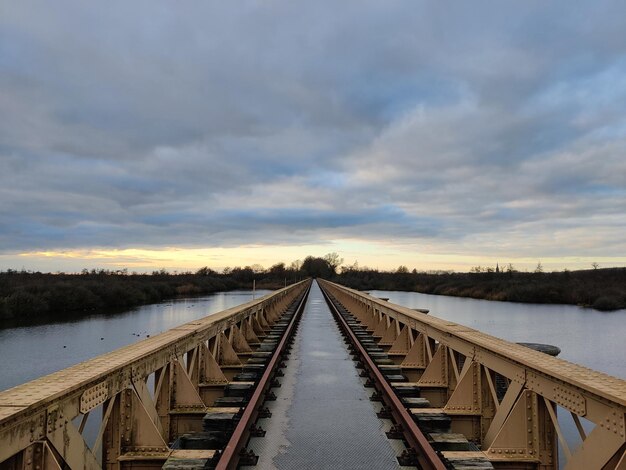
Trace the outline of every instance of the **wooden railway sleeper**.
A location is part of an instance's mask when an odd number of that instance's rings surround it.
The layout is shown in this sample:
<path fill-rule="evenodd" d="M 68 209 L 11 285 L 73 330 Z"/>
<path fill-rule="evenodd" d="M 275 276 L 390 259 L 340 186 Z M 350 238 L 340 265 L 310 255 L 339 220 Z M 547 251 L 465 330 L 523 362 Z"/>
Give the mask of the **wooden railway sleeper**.
<path fill-rule="evenodd" d="M 281 370 L 286 367 L 285 360 L 291 350 L 298 323 L 308 295 L 308 288 L 299 299 L 295 308 L 292 304 L 290 316 L 277 322 L 280 328 L 280 335 L 271 337 L 276 345 L 271 355 L 266 357 L 264 362 L 266 366 L 262 375 L 259 380 L 239 421 L 223 451 L 215 462 L 215 469 L 234 469 L 240 466 L 249 466 L 256 465 L 259 457 L 251 450 L 247 450 L 246 446 L 250 437 L 261 437 L 265 435 L 265 431 L 256 425 L 256 420 L 262 418 L 270 418 L 272 414 L 268 408 L 262 404 L 268 401 L 276 400 L 276 396 L 271 389 L 282 386 L 277 378 L 285 375 Z"/>
<path fill-rule="evenodd" d="M 258 461 L 258 457 L 244 448 L 245 441 L 251 436 L 265 436 L 265 431 L 255 424 L 258 417 L 271 417 L 271 412 L 262 403 L 276 398 L 270 388 L 281 386 L 276 377 L 282 376 L 279 367 L 284 365 L 283 358 L 288 354 L 287 347 L 289 335 L 295 331 L 294 327 L 306 298 L 306 291 L 293 302 L 267 332 L 253 352 L 247 354 L 247 362 L 241 366 L 240 370 L 224 388 L 224 396 L 216 398 L 211 407 L 207 408 L 202 423 L 203 432 L 187 433 L 180 436 L 170 445 L 174 449 L 182 449 L 182 453 L 173 454 L 165 463 L 164 468 L 168 469 L 189 468 L 197 469 L 218 468 L 224 456 L 229 456 L 232 463 L 228 468 L 234 468 L 238 463 L 252 465 Z M 179 458 L 186 451 L 205 450 L 214 450 L 213 457 L 209 459 L 190 458 Z M 235 435 L 239 435 L 241 442 L 229 449 Z"/>
<path fill-rule="evenodd" d="M 373 397 L 380 397 L 384 405 L 378 414 L 379 418 L 390 419 L 397 426 L 393 428 L 392 434 L 397 436 L 401 429 L 403 438 L 408 447 L 398 458 L 400 465 L 417 466 L 421 468 L 442 470 L 446 468 L 440 457 L 431 446 L 428 440 L 416 425 L 405 406 L 396 395 L 388 379 L 379 366 L 384 365 L 393 365 L 384 352 L 364 329 L 353 331 L 358 325 L 349 312 L 327 292 L 322 288 L 327 303 L 340 329 L 350 341 L 350 346 L 354 352 L 353 357 L 356 362 L 360 362 L 364 367 L 361 376 L 368 377 L 363 386 L 374 388 Z"/>

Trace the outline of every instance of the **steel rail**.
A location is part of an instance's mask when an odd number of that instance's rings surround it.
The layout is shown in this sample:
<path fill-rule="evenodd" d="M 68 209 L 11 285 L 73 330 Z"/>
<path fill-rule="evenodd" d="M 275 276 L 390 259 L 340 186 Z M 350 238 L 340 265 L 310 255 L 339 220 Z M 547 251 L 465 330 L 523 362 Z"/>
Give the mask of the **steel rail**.
<path fill-rule="evenodd" d="M 245 445 L 250 433 L 250 427 L 254 422 L 258 415 L 258 409 L 261 402 L 261 397 L 269 387 L 270 383 L 270 377 L 274 374 L 274 370 L 289 338 L 291 337 L 293 329 L 300 317 L 310 290 L 310 283 L 306 291 L 301 299 L 296 311 L 272 356 L 255 390 L 242 415 L 238 424 L 233 432 L 216 465 L 215 470 L 224 470 L 237 468 L 241 450 Z"/>
<path fill-rule="evenodd" d="M 410 447 L 416 452 L 416 456 L 422 468 L 436 470 L 446 470 L 446 467 L 428 441 L 394 391 L 353 332 L 323 287 L 321 288 L 323 294 L 335 318 L 339 320 L 341 327 L 357 350 L 362 360 L 363 364 L 369 371 L 382 393 L 382 398 L 389 407 L 392 415 L 397 424 L 401 424 L 402 432 Z"/>

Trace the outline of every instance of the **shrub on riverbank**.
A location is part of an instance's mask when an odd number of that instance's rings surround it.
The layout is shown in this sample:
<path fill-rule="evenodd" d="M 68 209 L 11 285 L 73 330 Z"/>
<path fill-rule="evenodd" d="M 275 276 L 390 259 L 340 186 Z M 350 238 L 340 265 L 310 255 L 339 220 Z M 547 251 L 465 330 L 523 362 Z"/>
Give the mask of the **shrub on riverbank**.
<path fill-rule="evenodd" d="M 229 269 L 227 274 L 217 273 L 205 267 L 195 273 L 172 274 L 164 271 L 158 271 L 151 274 L 128 274 L 124 271 L 85 271 L 81 274 L 54 274 L 14 271 L 0 272 L 0 322 L 9 320 L 13 323 L 24 323 L 62 315 L 66 317 L 78 317 L 97 310 L 121 310 L 148 303 L 154 303 L 179 296 L 192 296 L 236 289 L 251 289 L 253 279 L 257 284 L 257 288 L 275 289 L 284 286 L 286 273 L 283 269 L 280 273 L 267 271 L 255 272 L 251 267 Z"/>
<path fill-rule="evenodd" d="M 439 273 L 407 272 L 406 268 L 393 272 L 383 272 L 376 270 L 347 268 L 337 277 L 337 281 L 347 286 L 361 290 L 401 290 L 432 294 L 492 300 L 534 303 L 571 304 L 592 307 L 598 310 L 613 310 L 626 308 L 626 268 L 618 268 L 557 272 L 550 273 L 538 272 L 533 273 L 512 271 L 500 272 L 491 271 L 487 272 L 455 273 L 447 272 Z"/>
<path fill-rule="evenodd" d="M 303 263 L 294 262 L 289 268 L 281 262 L 267 269 L 260 267 L 238 267 L 218 273 L 208 268 L 202 268 L 195 273 L 169 273 L 163 270 L 147 274 L 129 274 L 125 271 L 84 271 L 80 274 L 49 274 L 10 270 L 0 273 L 0 327 L 8 321 L 19 324 L 59 317 L 78 317 L 97 310 L 119 310 L 181 296 L 190 296 L 237 289 L 251 289 L 254 280 L 258 289 L 276 289 L 302 278 L 313 276 L 329 277 L 347 286 L 361 290 L 399 290 L 492 300 L 540 303 L 557 303 L 589 306 L 599 310 L 611 310 L 626 308 L 626 268 L 601 269 L 547 273 L 541 272 L 495 271 L 491 270 L 466 273 L 442 272 L 438 273 L 410 272 L 404 265 L 392 273 L 354 266 L 342 268 L 341 274 L 333 274 L 341 261 L 332 253 L 323 258 L 307 257 Z"/>

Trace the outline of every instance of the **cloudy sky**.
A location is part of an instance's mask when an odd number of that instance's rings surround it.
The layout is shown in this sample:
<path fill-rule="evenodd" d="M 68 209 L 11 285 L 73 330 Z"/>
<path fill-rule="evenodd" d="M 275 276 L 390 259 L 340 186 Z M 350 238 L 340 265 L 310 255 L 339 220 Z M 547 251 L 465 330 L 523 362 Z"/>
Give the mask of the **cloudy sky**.
<path fill-rule="evenodd" d="M 362 0 L 301 2 L 277 0 L 226 2 L 140 2 L 20 1 L 0 0 L 0 269 L 78 270 L 85 268 L 182 269 L 275 263 L 336 251 L 348 262 L 388 269 L 403 264 L 420 269 L 460 269 L 505 262 L 531 270 L 540 260 L 547 269 L 626 265 L 626 7 L 623 1 L 553 2 L 503 2 L 373 1 Z"/>

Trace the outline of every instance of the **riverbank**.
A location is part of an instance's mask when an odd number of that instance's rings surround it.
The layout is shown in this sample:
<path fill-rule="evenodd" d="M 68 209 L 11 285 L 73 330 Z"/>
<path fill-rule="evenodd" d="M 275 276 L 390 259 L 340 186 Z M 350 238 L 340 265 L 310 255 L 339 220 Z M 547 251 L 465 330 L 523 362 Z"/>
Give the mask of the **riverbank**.
<path fill-rule="evenodd" d="M 545 273 L 541 272 L 531 273 L 511 271 L 505 272 L 455 273 L 383 272 L 372 270 L 346 270 L 337 277 L 337 281 L 349 287 L 361 290 L 395 290 L 489 300 L 532 303 L 580 305 L 603 311 L 617 310 L 626 308 L 626 268 L 611 268 L 588 270 Z"/>
<path fill-rule="evenodd" d="M 254 281 L 257 289 L 277 289 L 284 286 L 285 282 L 312 276 L 330 277 L 335 267 L 328 266 L 321 272 L 309 269 L 291 270 L 280 263 L 266 270 L 254 270 L 250 267 L 230 269 L 221 274 L 204 267 L 194 273 L 169 273 L 162 270 L 147 274 L 129 274 L 125 271 L 84 271 L 80 274 L 38 273 L 11 270 L 0 273 L 0 328 L 51 320 L 58 316 L 68 319 L 80 318 L 97 311 L 118 311 L 175 298 L 195 296 L 241 289 L 251 289 Z M 409 271 L 405 268 L 392 272 L 344 267 L 341 273 L 333 277 L 336 282 L 361 290 L 394 290 L 489 300 L 534 303 L 578 305 L 606 311 L 626 308 L 626 268 L 615 268 L 545 273 L 541 272 L 495 271 L 463 273 L 429 273 Z"/>
<path fill-rule="evenodd" d="M 256 275 L 251 271 L 233 270 L 226 274 L 221 274 L 208 270 L 195 273 L 172 274 L 165 272 L 158 272 L 151 274 L 128 274 L 124 272 L 97 271 L 78 274 L 57 274 L 10 271 L 0 273 L 0 327 L 11 326 L 51 320 L 60 315 L 65 319 L 82 317 L 96 311 L 118 311 L 144 305 L 184 296 L 188 297 L 241 289 L 251 289 L 254 280 L 258 289 L 276 289 L 284 286 L 284 279 L 280 280 L 270 275 Z"/>

